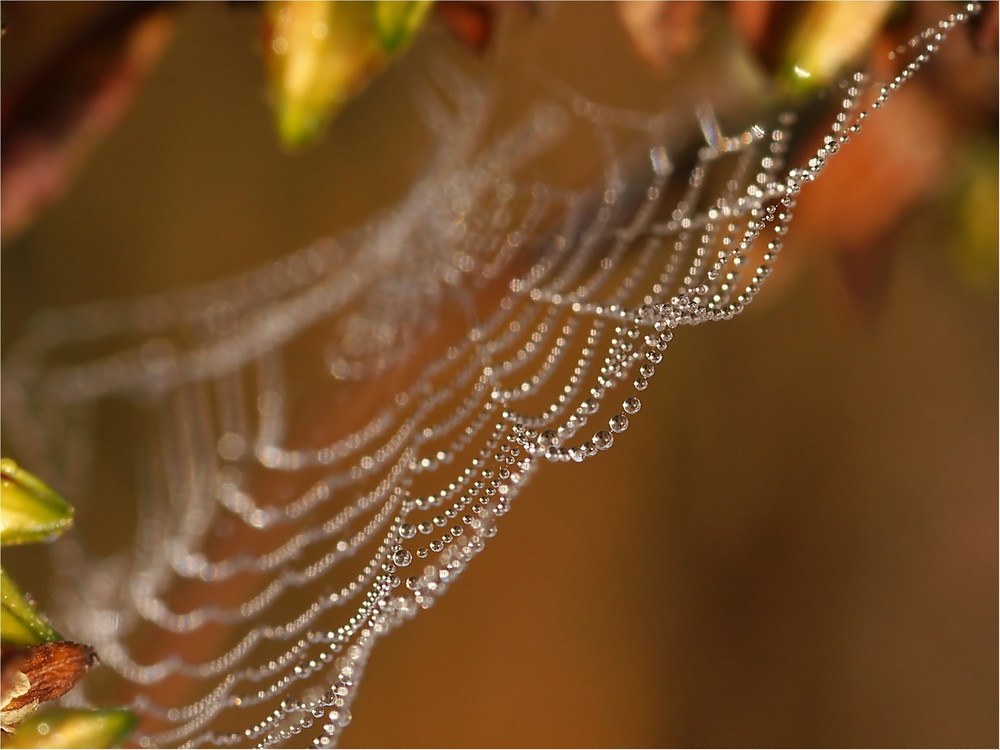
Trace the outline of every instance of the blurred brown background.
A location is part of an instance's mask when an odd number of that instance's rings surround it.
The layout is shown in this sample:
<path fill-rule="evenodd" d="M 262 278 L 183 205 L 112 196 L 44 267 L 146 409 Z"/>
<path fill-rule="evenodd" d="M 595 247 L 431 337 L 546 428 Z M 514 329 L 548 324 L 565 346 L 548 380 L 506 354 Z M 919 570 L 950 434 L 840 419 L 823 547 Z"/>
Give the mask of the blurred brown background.
<path fill-rule="evenodd" d="M 772 284 L 749 313 L 728 324 L 680 331 L 636 425 L 608 453 L 582 466 L 549 466 L 517 500 L 488 549 L 437 606 L 383 641 L 371 659 L 345 746 L 994 746 L 998 745 L 997 290 L 995 272 L 971 278 L 958 270 L 954 245 L 963 242 L 956 199 L 971 168 L 996 169 L 994 130 L 961 129 L 962 143 L 945 152 L 946 167 L 877 240 L 889 258 L 876 303 L 858 308 L 843 282 L 843 254 L 820 251 L 832 241 L 795 225 Z M 427 148 L 427 135 L 414 122 L 409 98 L 420 66 L 452 44 L 437 31 L 342 115 L 322 147 L 299 157 L 285 156 L 276 146 L 265 103 L 252 13 L 223 5 L 181 7 L 173 41 L 122 124 L 87 163 L 64 201 L 3 250 L 3 343 L 13 343 L 32 311 L 108 296 L 134 296 L 233 273 L 359 224 L 401 194 Z M 612 7 L 568 5 L 547 9 L 493 55 L 529 67 L 544 56 L 542 65 L 596 100 L 656 109 L 665 97 L 632 54 Z M 5 564 L 27 584 L 32 550 L 5 554 Z M 832 208 L 837 224 L 852 225 L 852 214 Z M 984 224 L 996 230 L 996 204 Z"/>

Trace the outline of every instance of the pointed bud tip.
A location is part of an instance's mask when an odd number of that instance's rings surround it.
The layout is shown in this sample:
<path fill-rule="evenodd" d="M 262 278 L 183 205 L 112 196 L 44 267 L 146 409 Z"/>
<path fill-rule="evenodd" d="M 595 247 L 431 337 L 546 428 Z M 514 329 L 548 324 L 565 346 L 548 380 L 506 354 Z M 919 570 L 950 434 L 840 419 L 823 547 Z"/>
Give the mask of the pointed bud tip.
<path fill-rule="evenodd" d="M 0 545 L 44 542 L 55 538 L 72 525 L 74 510 L 65 500 L 40 480 L 9 459 L 1 459 L 0 464 Z"/>

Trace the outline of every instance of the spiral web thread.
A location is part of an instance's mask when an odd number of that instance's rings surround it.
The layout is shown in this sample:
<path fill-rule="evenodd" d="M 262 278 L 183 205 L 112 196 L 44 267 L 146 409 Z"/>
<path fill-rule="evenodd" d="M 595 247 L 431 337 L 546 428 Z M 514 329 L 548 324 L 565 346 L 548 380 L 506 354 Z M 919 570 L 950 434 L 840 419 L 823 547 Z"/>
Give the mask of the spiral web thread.
<path fill-rule="evenodd" d="M 454 74 L 446 87 L 454 102 L 427 111 L 440 145 L 425 174 L 395 211 L 346 238 L 323 241 L 257 271 L 223 282 L 132 302 L 106 302 L 39 316 L 5 362 L 3 400 L 6 425 L 25 461 L 63 486 L 82 486 L 90 470 L 92 445 L 112 402 L 129 413 L 145 437 L 137 449 L 138 528 L 132 546 L 101 560 L 76 543 L 60 544 L 56 561 L 65 621 L 76 639 L 93 644 L 101 656 L 107 694 L 131 696 L 130 706 L 145 718 L 137 741 L 143 746 L 334 744 L 345 726 L 368 656 L 380 637 L 435 602 L 484 547 L 521 488 L 545 462 L 582 462 L 609 448 L 639 412 L 677 329 L 732 318 L 755 299 L 781 249 L 800 187 L 814 180 L 870 113 L 859 106 L 869 81 L 858 73 L 835 88 L 838 107 L 823 144 L 803 168 L 785 168 L 794 112 L 727 138 L 707 106 L 696 113 L 703 141 L 682 173 L 662 140 L 663 118 L 624 113 L 581 100 L 537 106 L 503 136 L 480 148 L 488 102 L 473 85 Z M 605 182 L 585 195 L 522 178 L 572 127 L 587 129 L 606 152 Z M 976 10 L 971 5 L 900 48 L 910 60 L 870 105 L 874 111 L 928 59 L 950 30 Z M 624 134 L 643 143 L 644 158 L 628 179 L 619 141 Z M 374 393 L 379 406 L 366 412 L 351 405 Z"/>

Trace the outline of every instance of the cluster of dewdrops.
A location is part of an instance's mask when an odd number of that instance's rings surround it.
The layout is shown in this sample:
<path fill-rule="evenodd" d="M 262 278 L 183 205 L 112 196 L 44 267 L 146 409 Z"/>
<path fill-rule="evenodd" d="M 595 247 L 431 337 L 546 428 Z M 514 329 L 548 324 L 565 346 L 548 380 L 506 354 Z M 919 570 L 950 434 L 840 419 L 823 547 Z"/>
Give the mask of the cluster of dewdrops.
<path fill-rule="evenodd" d="M 537 429 L 562 412 L 565 398 L 552 405 L 548 412 L 531 421 L 515 421 L 498 460 L 512 462 L 524 453 L 526 458 L 516 464 L 523 471 L 530 460 L 539 456 L 554 462 L 581 462 L 614 445 L 615 436 L 625 432 L 643 404 L 637 395 L 628 395 L 603 427 L 582 443 L 568 445 L 569 440 L 599 409 L 604 394 L 637 364 L 638 373 L 630 385 L 638 393 L 647 389 L 677 326 L 730 318 L 740 313 L 759 291 L 781 249 L 781 238 L 787 233 L 798 194 L 804 184 L 814 181 L 831 158 L 860 131 L 870 112 L 857 106 L 867 82 L 866 75 L 858 72 L 839 86 L 844 95 L 829 134 L 805 167 L 791 170 L 782 182 L 749 186 L 745 200 L 757 203 L 748 211 L 750 218 L 743 235 L 730 253 L 722 253 L 702 276 L 705 281 L 689 289 L 682 285 L 668 302 L 656 302 L 651 298 L 634 310 L 614 305 L 590 305 L 585 311 L 618 322 L 595 386 L 561 425 Z M 923 47 L 890 84 L 883 86 L 870 108 L 877 110 L 928 60 L 950 29 L 967 17 L 960 12 L 910 41 L 908 48 Z M 732 298 L 744 257 L 768 226 L 774 234 L 759 265 L 739 294 Z M 466 502 L 465 498 L 446 513 L 415 525 L 407 520 L 398 527 L 400 540 L 409 540 L 445 528 Z M 794 125 L 794 115 L 788 112 L 779 118 L 780 128 L 772 132 L 769 148 L 774 160 L 782 159 L 787 147 L 787 129 Z M 440 552 L 465 530 L 457 523 L 415 551 L 419 559 L 433 552 Z M 414 556 L 400 544 L 389 558 L 402 568 L 410 564 Z M 570 377 L 564 393 L 576 393 L 582 369 L 578 366 Z M 426 579 L 413 575 L 405 580 L 408 589 L 419 591 Z M 707 146 L 702 156 L 706 162 L 717 155 L 717 146 Z M 684 227 L 684 220 L 676 218 L 667 228 L 674 233 Z M 588 350 L 599 343 L 594 329 L 585 343 Z M 506 420 L 516 419 L 513 409 L 504 408 L 500 415 Z M 694 265 L 683 281 L 688 285 L 698 270 Z M 541 385 L 543 377 L 532 378 L 532 387 Z M 509 470 L 501 469 L 500 480 L 509 478 Z M 536 294 L 532 299 L 560 303 Z M 473 515 L 461 516 L 465 524 L 473 522 Z M 479 504 L 472 506 L 478 515 L 484 512 Z M 717 217 L 709 212 L 709 222 Z"/>
<path fill-rule="evenodd" d="M 599 410 L 606 393 L 628 377 L 636 394 L 647 389 L 678 326 L 728 319 L 738 314 L 753 300 L 771 271 L 791 221 L 797 195 L 803 185 L 816 179 L 830 158 L 860 130 L 869 113 L 856 107 L 868 79 L 860 72 L 840 85 L 844 95 L 829 134 L 805 167 L 791 170 L 783 181 L 757 180 L 735 206 L 749 216 L 741 237 L 710 263 L 698 252 L 673 295 L 664 302 L 649 294 L 643 304 L 633 310 L 617 304 L 576 304 L 575 311 L 591 313 L 601 321 L 615 326 L 595 385 L 563 422 L 552 423 L 581 388 L 585 367 L 578 365 L 568 379 L 561 398 L 539 417 L 523 419 L 498 390 L 492 393 L 503 421 L 497 422 L 488 442 L 498 451 L 491 456 L 500 469 L 478 467 L 477 477 L 445 512 L 416 523 L 405 519 L 397 527 L 399 541 L 389 554 L 390 574 L 432 554 L 440 554 L 470 531 L 473 543 L 463 548 L 467 556 L 482 549 L 483 540 L 497 533 L 492 517 L 505 513 L 518 475 L 527 473 L 536 457 L 555 462 L 581 462 L 611 447 L 643 405 L 638 395 L 628 395 L 607 421 L 607 425 L 582 442 L 571 444 L 572 438 Z M 965 17 L 959 13 L 909 43 L 912 48 L 923 42 L 923 48 L 888 85 L 883 87 L 870 108 L 881 109 L 891 95 L 927 61 L 948 30 Z M 437 586 L 448 580 L 449 567 L 428 566 L 424 574 L 406 577 L 405 586 L 425 606 L 433 599 Z M 737 287 L 745 255 L 769 226 L 774 235 L 747 284 Z M 768 159 L 779 165 L 786 154 L 788 129 L 794 125 L 794 114 L 784 114 L 771 134 Z M 723 219 L 722 212 L 709 212 L 700 225 L 702 246 L 707 248 L 714 221 Z M 668 234 L 692 228 L 682 210 L 665 228 Z M 324 726 L 325 735 L 316 741 L 317 747 L 326 747 L 344 724 Z M 591 352 L 600 342 L 601 325 L 592 327 L 584 347 Z M 530 390 L 542 387 L 548 374 L 544 370 L 530 378 Z M 701 156 L 706 163 L 719 154 L 719 145 L 709 145 Z M 450 492 L 412 507 L 426 508 L 456 494 Z M 413 539 L 423 539 L 413 553 L 403 545 Z M 535 296 L 533 300 L 558 304 L 563 300 Z M 343 716 L 338 709 L 332 710 L 331 719 Z M 561 339 L 552 350 L 561 354 Z M 543 324 L 538 333 L 549 333 Z M 500 499 L 492 509 L 488 503 Z M 658 283 L 657 293 L 666 285 Z"/>

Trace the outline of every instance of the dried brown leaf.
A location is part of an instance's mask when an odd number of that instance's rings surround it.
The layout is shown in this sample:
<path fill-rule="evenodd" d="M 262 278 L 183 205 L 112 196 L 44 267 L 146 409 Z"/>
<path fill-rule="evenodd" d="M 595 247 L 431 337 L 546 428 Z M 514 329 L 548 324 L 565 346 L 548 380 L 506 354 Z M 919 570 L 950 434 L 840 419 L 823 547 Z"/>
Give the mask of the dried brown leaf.
<path fill-rule="evenodd" d="M 5 704 L 2 709 L 4 716 L 3 726 L 7 729 L 25 714 L 39 704 L 59 698 L 75 686 L 88 670 L 97 663 L 97 656 L 92 648 L 82 644 L 66 641 L 56 641 L 21 649 L 5 649 L 3 656 L 3 688 Z"/>
<path fill-rule="evenodd" d="M 515 5 L 532 11 L 536 4 L 532 2 L 487 2 L 472 0 L 458 0 L 454 2 L 443 2 L 435 3 L 434 12 L 438 20 L 445 25 L 454 36 L 477 52 L 483 52 L 489 45 L 494 35 L 497 26 L 499 14 L 505 12 L 507 8 Z"/>

